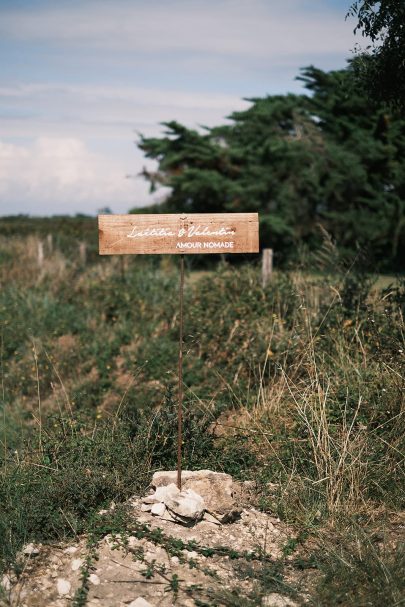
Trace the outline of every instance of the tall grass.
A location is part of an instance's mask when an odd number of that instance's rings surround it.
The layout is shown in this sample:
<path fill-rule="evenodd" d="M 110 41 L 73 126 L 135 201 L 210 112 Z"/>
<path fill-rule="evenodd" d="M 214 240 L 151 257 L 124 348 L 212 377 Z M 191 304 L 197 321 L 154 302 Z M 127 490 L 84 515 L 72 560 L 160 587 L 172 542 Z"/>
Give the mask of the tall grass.
<path fill-rule="evenodd" d="M 295 491 L 303 514 L 321 509 L 332 519 L 346 513 L 373 511 L 382 502 L 400 508 L 403 503 L 404 473 L 404 356 L 403 287 L 390 288 L 384 293 L 373 293 L 359 285 L 362 299 L 353 307 L 350 302 L 343 304 L 346 294 L 348 276 L 339 281 L 329 281 L 322 286 L 310 284 L 301 277 L 295 279 L 297 304 L 290 318 L 275 317 L 275 323 L 261 375 L 257 402 L 252 414 L 256 426 L 262 426 L 264 436 L 272 425 L 275 429 L 273 441 L 267 440 L 267 446 L 275 459 L 277 472 Z M 280 342 L 284 345 L 281 355 L 276 355 Z M 308 495 L 315 506 L 309 509 Z M 386 304 L 393 297 L 397 305 Z M 350 276 L 350 291 L 354 287 Z M 358 292 L 351 296 L 360 297 Z"/>
<path fill-rule="evenodd" d="M 240 478 L 254 478 L 259 482 L 262 506 L 309 530 L 322 525 L 339 527 L 340 521 L 360 517 L 367 522 L 404 508 L 404 335 L 405 285 L 400 281 L 383 290 L 373 288 L 373 280 L 350 267 L 317 277 L 305 271 L 276 273 L 266 289 L 262 289 L 258 267 L 222 265 L 186 282 L 184 368 L 186 443 L 184 467 L 209 467 L 230 472 Z M 133 492 L 144 490 L 153 469 L 175 466 L 176 417 L 177 289 L 176 264 L 136 258 L 125 260 L 91 258 L 88 264 L 54 244 L 40 267 L 35 256 L 38 236 L 23 240 L 11 235 L 0 242 L 0 267 L 1 403 L 2 409 L 0 499 L 0 529 L 3 563 L 10 562 L 24 541 L 62 537 L 82 532 L 93 511 L 112 500 L 123 501 Z"/>

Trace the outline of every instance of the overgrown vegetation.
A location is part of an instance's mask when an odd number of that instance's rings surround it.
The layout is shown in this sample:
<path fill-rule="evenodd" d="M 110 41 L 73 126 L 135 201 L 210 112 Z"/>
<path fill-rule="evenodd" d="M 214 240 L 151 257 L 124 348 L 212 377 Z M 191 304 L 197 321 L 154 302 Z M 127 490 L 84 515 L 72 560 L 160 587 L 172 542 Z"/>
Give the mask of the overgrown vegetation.
<path fill-rule="evenodd" d="M 259 605 L 264 591 L 284 585 L 283 568 L 293 557 L 297 567 L 312 567 L 318 573 L 310 594 L 314 605 L 400 604 L 403 555 L 397 538 L 386 542 L 381 531 L 404 506 L 404 335 L 405 283 L 400 279 L 381 289 L 372 277 L 358 272 L 356 263 L 346 266 L 325 234 L 325 245 L 298 270 L 276 273 L 266 289 L 262 287 L 258 268 L 251 264 L 236 268 L 223 262 L 213 272 L 187 273 L 185 313 L 185 434 L 184 467 L 224 470 L 239 478 L 257 479 L 261 509 L 275 512 L 297 528 L 297 538 L 285 549 L 286 562 L 257 570 L 257 596 L 246 597 L 246 605 Z M 3 235 L 0 244 L 0 396 L 2 409 L 0 499 L 0 566 L 8 568 L 25 542 L 58 540 L 90 530 L 98 510 L 112 501 L 120 503 L 146 487 L 153 470 L 174 467 L 176 432 L 176 365 L 178 341 L 177 266 L 171 258 L 91 259 L 84 264 L 78 253 L 55 244 L 38 263 L 38 235 L 21 238 Z M 207 603 L 235 605 L 239 597 L 226 596 Z M 309 557 L 300 553 L 307 537 L 313 542 Z M 268 482 L 276 483 L 279 491 L 269 490 Z"/>

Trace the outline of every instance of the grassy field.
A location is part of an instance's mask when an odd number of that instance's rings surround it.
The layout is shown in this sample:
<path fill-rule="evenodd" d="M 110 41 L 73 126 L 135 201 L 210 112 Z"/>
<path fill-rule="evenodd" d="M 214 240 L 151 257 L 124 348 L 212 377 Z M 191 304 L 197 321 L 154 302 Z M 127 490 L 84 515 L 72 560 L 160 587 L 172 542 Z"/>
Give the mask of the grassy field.
<path fill-rule="evenodd" d="M 187 273 L 185 300 L 185 468 L 209 468 L 257 481 L 257 497 L 261 510 L 275 513 L 297 529 L 280 569 L 294 558 L 297 567 L 314 569 L 313 583 L 306 596 L 312 605 L 401 605 L 404 597 L 403 515 L 404 507 L 404 336 L 405 282 L 399 279 L 371 277 L 335 263 L 332 272 L 312 273 L 310 264 L 292 272 L 276 272 L 270 284 L 263 290 L 258 266 L 253 264 L 234 267 L 222 261 L 215 269 Z M 98 258 L 91 220 L 81 219 L 71 225 L 58 224 L 52 241 L 46 238 L 52 224 L 29 230 L 29 219 L 23 237 L 9 224 L 0 228 L 0 398 L 2 422 L 0 441 L 0 562 L 3 569 L 13 565 L 17 551 L 28 541 L 50 542 L 86 532 L 96 511 L 113 500 L 118 503 L 147 486 L 152 470 L 175 468 L 178 323 L 178 271 L 171 258 Z M 80 242 L 87 242 L 86 259 L 80 252 Z"/>

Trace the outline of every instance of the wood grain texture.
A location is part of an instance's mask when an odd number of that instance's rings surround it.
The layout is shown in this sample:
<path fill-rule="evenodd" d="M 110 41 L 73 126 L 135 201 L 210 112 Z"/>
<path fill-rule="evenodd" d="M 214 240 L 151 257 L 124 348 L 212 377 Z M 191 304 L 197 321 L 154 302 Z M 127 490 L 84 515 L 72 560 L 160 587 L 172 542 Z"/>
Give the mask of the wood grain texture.
<path fill-rule="evenodd" d="M 259 251 L 258 213 L 232 213 L 210 214 L 156 214 L 98 215 L 99 233 L 99 251 L 100 255 L 125 254 L 195 254 L 230 253 L 254 253 Z"/>

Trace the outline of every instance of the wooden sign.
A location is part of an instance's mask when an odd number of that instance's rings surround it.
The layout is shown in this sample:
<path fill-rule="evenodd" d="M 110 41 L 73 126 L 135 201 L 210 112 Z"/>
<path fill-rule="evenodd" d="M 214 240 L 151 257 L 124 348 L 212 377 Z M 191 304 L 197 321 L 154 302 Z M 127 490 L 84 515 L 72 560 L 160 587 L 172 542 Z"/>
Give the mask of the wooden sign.
<path fill-rule="evenodd" d="M 99 251 L 100 255 L 125 254 L 186 254 L 233 253 L 255 253 L 259 251 L 258 223 L 258 213 L 234 213 L 212 214 L 154 214 L 98 215 L 99 229 Z"/>
<path fill-rule="evenodd" d="M 152 214 L 98 215 L 99 231 L 99 254 L 104 255 L 127 254 L 180 254 L 179 325 L 178 398 L 177 478 L 177 486 L 181 490 L 182 440 L 183 364 L 183 302 L 184 280 L 184 254 L 233 253 L 255 253 L 259 251 L 258 213 L 234 213 L 212 214 Z"/>

